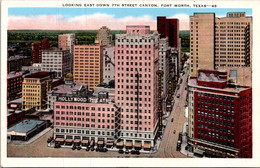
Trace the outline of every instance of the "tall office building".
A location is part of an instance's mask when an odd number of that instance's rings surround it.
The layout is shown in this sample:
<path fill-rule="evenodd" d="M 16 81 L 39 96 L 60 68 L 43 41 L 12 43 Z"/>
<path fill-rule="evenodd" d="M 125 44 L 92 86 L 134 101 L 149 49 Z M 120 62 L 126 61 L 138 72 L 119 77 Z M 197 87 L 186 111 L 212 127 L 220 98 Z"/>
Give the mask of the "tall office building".
<path fill-rule="evenodd" d="M 169 41 L 169 46 L 172 47 L 178 47 L 179 39 L 179 20 L 177 19 L 171 18 L 173 19 L 168 19 L 164 16 L 158 16 L 157 19 L 157 30 L 160 35 L 160 38 L 164 38 L 168 37 Z"/>
<path fill-rule="evenodd" d="M 102 45 L 105 46 L 111 46 L 112 44 L 112 35 L 110 33 L 110 28 L 109 30 L 106 26 L 102 26 L 98 31 L 97 35 L 96 40 L 100 40 L 102 41 Z"/>
<path fill-rule="evenodd" d="M 116 79 L 115 78 L 115 47 L 106 47 L 105 49 L 104 47 L 103 54 L 103 75 L 104 81 L 102 82 L 108 83 L 112 80 Z"/>
<path fill-rule="evenodd" d="M 191 146 L 194 153 L 204 154 L 215 157 L 231 157 L 252 158 L 252 88 L 248 87 L 238 86 L 228 84 L 228 77 L 227 71 L 211 70 L 198 70 L 198 77 L 192 77 L 189 81 L 189 100 L 189 125 L 188 144 Z"/>
<path fill-rule="evenodd" d="M 41 63 L 42 61 L 42 50 L 46 50 L 50 48 L 50 44 L 48 40 L 47 39 L 43 39 L 42 42 L 40 42 L 32 43 L 32 51 L 33 63 Z"/>
<path fill-rule="evenodd" d="M 252 61 L 252 17 L 248 17 L 245 13 L 227 13 L 227 16 L 221 18 L 215 17 L 215 13 L 196 13 L 190 17 L 190 45 L 191 59 L 190 70 L 191 76 L 196 76 L 199 69 L 222 69 L 226 67 L 232 70 L 237 70 L 244 67 L 251 67 Z M 241 86 L 244 84 L 240 82 Z M 229 74 L 232 72 L 228 72 Z"/>
<path fill-rule="evenodd" d="M 56 75 L 55 76 L 55 77 L 60 78 L 64 78 L 66 74 L 70 72 L 71 68 L 71 55 L 69 50 L 43 50 L 42 53 L 42 59 L 41 70 L 44 71 L 54 71 Z"/>
<path fill-rule="evenodd" d="M 116 103 L 121 109 L 121 134 L 120 138 L 124 140 L 128 145 L 133 144 L 142 144 L 143 148 L 148 150 L 154 145 L 154 141 L 158 130 L 158 118 L 157 111 L 158 103 L 157 96 L 158 98 L 157 87 L 157 77 L 156 73 L 159 68 L 159 34 L 157 33 L 150 34 L 150 26 L 126 26 L 126 34 L 116 34 L 115 57 L 115 93 Z"/>
<path fill-rule="evenodd" d="M 94 45 L 75 45 L 74 48 L 74 64 L 73 68 L 74 74 L 74 82 L 80 81 L 81 82 L 87 85 L 90 90 L 94 90 L 96 86 L 102 82 L 103 82 L 103 48 L 101 42 L 96 40 Z"/>
<path fill-rule="evenodd" d="M 63 34 L 58 36 L 58 48 L 61 50 L 69 50 L 70 52 L 70 65 L 71 63 L 70 67 L 71 67 L 70 71 L 72 74 L 73 70 L 73 58 L 74 52 L 75 38 L 75 34 L 73 33 L 69 34 Z"/>
<path fill-rule="evenodd" d="M 37 110 L 45 109 L 47 106 L 47 92 L 51 90 L 52 88 L 52 74 L 54 73 L 48 72 L 39 72 L 25 76 L 22 85 L 22 109 L 27 110 L 33 108 L 34 108 Z"/>

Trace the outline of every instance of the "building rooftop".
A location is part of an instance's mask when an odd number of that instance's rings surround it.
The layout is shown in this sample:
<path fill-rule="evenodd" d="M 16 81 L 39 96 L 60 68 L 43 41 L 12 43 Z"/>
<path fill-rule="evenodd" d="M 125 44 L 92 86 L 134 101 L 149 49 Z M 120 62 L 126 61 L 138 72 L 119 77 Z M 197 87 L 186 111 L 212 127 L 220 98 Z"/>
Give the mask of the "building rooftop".
<path fill-rule="evenodd" d="M 15 55 L 16 56 L 12 56 L 8 58 L 8 61 L 13 61 L 26 58 L 31 58 L 29 56 L 25 56 Z"/>
<path fill-rule="evenodd" d="M 67 84 L 60 85 L 54 88 L 53 91 L 55 93 L 64 93 L 64 94 L 72 91 L 73 90 L 80 90 L 80 88 L 81 88 L 83 84 L 82 83 L 78 81 L 79 82 L 74 82 L 74 83 L 70 85 L 65 85 Z"/>
<path fill-rule="evenodd" d="M 200 72 L 198 78 L 198 80 L 203 81 L 212 82 L 210 81 L 215 82 L 226 82 L 226 80 L 225 79 L 221 79 L 216 76 L 212 73 L 208 74 L 210 75 L 208 77 L 204 72 Z"/>
<path fill-rule="evenodd" d="M 240 86 L 234 87 L 227 87 L 223 89 L 219 88 L 208 87 L 200 86 L 198 84 L 197 79 L 193 78 L 190 78 L 189 81 L 188 85 L 191 86 L 199 87 L 208 89 L 209 90 L 219 90 L 229 92 L 233 92 L 238 93 L 245 90 L 250 89 L 247 87 Z"/>
<path fill-rule="evenodd" d="M 9 102 L 8 104 L 17 103 L 22 103 L 22 97 L 17 99 L 16 99 Z"/>
<path fill-rule="evenodd" d="M 25 78 L 43 78 L 47 76 L 50 76 L 51 74 L 51 72 L 38 72 L 28 75 L 26 75 Z"/>
<path fill-rule="evenodd" d="M 13 131 L 21 133 L 27 133 L 33 129 L 37 126 L 40 125 L 46 121 L 40 120 L 36 120 L 26 119 L 22 121 L 13 126 L 8 129 L 8 132 L 12 132 Z"/>
<path fill-rule="evenodd" d="M 7 79 L 10 79 L 16 77 L 21 76 L 24 74 L 21 72 L 11 72 L 7 75 Z"/>

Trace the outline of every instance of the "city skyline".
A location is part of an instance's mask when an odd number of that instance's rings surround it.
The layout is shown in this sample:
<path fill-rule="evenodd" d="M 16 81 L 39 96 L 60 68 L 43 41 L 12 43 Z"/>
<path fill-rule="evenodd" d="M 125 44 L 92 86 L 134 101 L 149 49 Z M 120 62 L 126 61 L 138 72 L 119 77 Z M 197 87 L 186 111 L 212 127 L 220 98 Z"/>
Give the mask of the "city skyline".
<path fill-rule="evenodd" d="M 8 13 L 8 30 L 77 30 L 96 30 L 105 25 L 112 30 L 124 30 L 126 25 L 149 25 L 151 28 L 151 30 L 156 30 L 156 16 L 165 16 L 169 18 L 176 18 L 180 20 L 180 30 L 189 30 L 189 17 L 194 13 L 200 12 L 205 13 L 215 13 L 217 17 L 224 17 L 227 12 L 246 12 L 247 16 L 252 16 L 252 10 L 247 8 L 237 9 L 231 9 L 227 8 L 219 9 L 198 9 L 192 8 L 183 10 L 183 8 L 171 9 L 173 8 L 144 8 L 146 9 L 138 8 L 9 8 Z M 28 23 L 36 23 L 32 25 Z"/>

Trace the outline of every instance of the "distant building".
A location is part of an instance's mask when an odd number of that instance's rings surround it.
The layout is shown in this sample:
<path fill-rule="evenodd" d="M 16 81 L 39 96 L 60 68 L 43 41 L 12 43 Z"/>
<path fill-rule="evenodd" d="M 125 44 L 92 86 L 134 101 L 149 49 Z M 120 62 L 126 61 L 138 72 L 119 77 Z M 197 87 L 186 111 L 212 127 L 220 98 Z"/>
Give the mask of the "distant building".
<path fill-rule="evenodd" d="M 115 47 L 111 47 L 107 48 L 104 48 L 103 53 L 103 75 L 104 81 L 102 82 L 109 83 L 109 81 L 114 80 L 115 78 L 115 63 L 114 65 L 115 61 Z"/>
<path fill-rule="evenodd" d="M 116 34 L 115 53 L 115 97 L 117 106 L 121 108 L 121 125 L 120 132 L 121 130 L 120 139 L 124 140 L 124 143 L 132 146 L 139 145 L 143 146 L 145 150 L 150 150 L 154 145 L 158 130 L 159 124 L 157 109 L 158 108 L 157 77 L 156 73 L 159 68 L 159 34 L 156 32 L 150 34 L 150 26 L 126 26 L 126 34 Z"/>
<path fill-rule="evenodd" d="M 47 106 L 47 92 L 51 90 L 52 88 L 52 83 L 53 73 L 51 72 L 39 72 L 25 76 L 22 85 L 22 109 L 26 110 L 34 108 L 37 110 L 45 109 Z"/>
<path fill-rule="evenodd" d="M 102 41 L 95 41 L 95 45 L 75 45 L 74 48 L 74 65 L 73 69 L 74 75 L 74 80 L 75 82 L 79 81 L 87 85 L 88 85 L 88 89 L 93 90 L 99 84 L 103 81 L 103 48 L 101 42 Z"/>
<path fill-rule="evenodd" d="M 69 50 L 70 52 L 70 73 L 73 73 L 73 60 L 74 50 L 75 40 L 76 42 L 75 38 L 75 34 L 73 33 L 69 34 L 63 34 L 58 36 L 58 49 L 63 50 Z"/>
<path fill-rule="evenodd" d="M 74 95 L 75 96 L 88 96 L 88 90 L 87 86 L 82 84 L 80 81 L 76 82 L 73 82 L 73 75 L 69 73 L 69 74 L 66 75 L 65 80 L 65 84 L 59 85 L 55 87 L 50 91 L 48 91 L 48 108 L 49 110 L 53 110 L 54 109 L 53 104 L 57 99 L 57 97 L 64 96 Z"/>
<path fill-rule="evenodd" d="M 22 70 L 22 66 L 29 66 L 31 61 L 30 57 L 29 56 L 25 56 L 15 55 L 17 56 L 12 56 L 8 58 L 8 66 L 7 64 L 8 69 L 8 73 L 14 71 L 20 71 Z"/>
<path fill-rule="evenodd" d="M 41 65 L 42 67 L 42 71 L 51 71 L 55 72 L 55 77 L 58 78 L 62 78 L 68 73 L 70 73 L 71 69 L 71 55 L 69 50 L 43 50 L 42 53 L 42 61 Z"/>
<path fill-rule="evenodd" d="M 164 38 L 168 37 L 169 41 L 169 46 L 177 48 L 179 45 L 179 20 L 174 18 L 170 19 L 168 19 L 164 16 L 158 16 L 157 19 L 157 30 L 160 35 L 160 38 Z"/>
<path fill-rule="evenodd" d="M 48 40 L 47 39 L 43 39 L 42 42 L 40 42 L 32 43 L 32 55 L 33 59 L 32 62 L 35 63 L 41 63 L 42 61 L 42 50 L 46 50 L 50 48 L 50 44 Z"/>
<path fill-rule="evenodd" d="M 7 99 L 8 101 L 13 100 L 22 96 L 22 87 L 23 73 L 21 72 L 12 72 L 8 74 L 7 79 Z"/>
<path fill-rule="evenodd" d="M 97 35 L 96 40 L 102 41 L 102 45 L 105 46 L 112 46 L 112 35 L 110 33 L 110 28 L 109 30 L 106 26 L 102 26 L 98 31 Z"/>
<path fill-rule="evenodd" d="M 201 69 L 214 69 L 235 68 L 252 67 L 252 17 L 247 15 L 243 12 L 234 13 L 230 12 L 224 17 L 220 18 L 215 16 L 215 13 L 194 13 L 194 15 L 190 17 L 190 32 L 191 30 L 190 39 L 191 37 L 190 44 L 190 56 L 191 60 L 190 69 L 191 76 L 195 77 L 198 70 Z"/>
<path fill-rule="evenodd" d="M 248 87 L 238 86 L 228 84 L 228 75 L 226 71 L 206 70 L 198 70 L 198 77 L 190 79 L 188 84 L 189 86 L 189 100 L 188 104 L 189 108 L 189 119 L 188 138 L 189 136 L 188 144 L 191 146 L 194 153 L 198 153 L 214 157 L 229 157 L 252 158 L 252 88 Z"/>
<path fill-rule="evenodd" d="M 165 102 L 168 96 L 169 87 L 170 69 L 170 49 L 168 41 L 168 38 L 161 38 L 159 41 L 159 70 L 162 70 L 163 72 L 163 81 L 162 79 L 163 95 L 164 105 L 165 107 Z"/>
<path fill-rule="evenodd" d="M 47 121 L 37 120 L 26 119 L 9 128 L 7 134 L 7 138 L 12 141 L 13 140 L 27 141 L 34 136 L 43 130 L 47 127 Z"/>

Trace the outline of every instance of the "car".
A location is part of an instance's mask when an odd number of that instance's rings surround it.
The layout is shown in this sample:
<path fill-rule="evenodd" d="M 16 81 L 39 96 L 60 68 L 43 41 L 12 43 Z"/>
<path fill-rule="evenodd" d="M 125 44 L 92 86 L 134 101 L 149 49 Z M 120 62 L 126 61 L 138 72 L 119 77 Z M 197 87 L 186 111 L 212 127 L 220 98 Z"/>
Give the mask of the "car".
<path fill-rule="evenodd" d="M 77 150 L 81 150 L 81 147 L 79 146 L 78 145 Z"/>
<path fill-rule="evenodd" d="M 76 146 L 72 146 L 72 150 L 75 150 L 76 148 Z"/>
<path fill-rule="evenodd" d="M 171 121 L 172 123 L 174 120 L 174 118 L 172 118 Z"/>
<path fill-rule="evenodd" d="M 121 148 L 119 151 L 120 154 L 123 154 L 124 152 Z"/>
<path fill-rule="evenodd" d="M 175 135 L 176 131 L 175 129 L 173 133 L 174 133 Z"/>
<path fill-rule="evenodd" d="M 131 154 L 136 154 L 136 151 L 135 150 L 131 150 Z"/>
<path fill-rule="evenodd" d="M 100 150 L 98 146 L 96 149 L 97 152 Z"/>
<path fill-rule="evenodd" d="M 88 147 L 86 147 L 86 151 L 89 151 L 91 149 Z"/>
<path fill-rule="evenodd" d="M 129 150 L 127 150 L 126 149 L 125 154 L 129 154 Z"/>
<path fill-rule="evenodd" d="M 178 94 L 177 97 L 178 99 L 180 96 L 180 94 Z"/>
<path fill-rule="evenodd" d="M 185 87 L 185 90 L 187 90 L 187 87 Z"/>
<path fill-rule="evenodd" d="M 55 148 L 60 148 L 62 146 L 58 143 L 56 143 L 54 147 Z"/>
<path fill-rule="evenodd" d="M 186 145 L 185 150 L 188 150 L 189 148 L 189 146 L 187 146 Z"/>
<path fill-rule="evenodd" d="M 139 155 L 140 155 L 140 151 L 138 150 L 136 150 L 136 154 Z"/>
<path fill-rule="evenodd" d="M 95 150 L 94 147 L 90 147 L 92 148 L 89 150 L 94 151 Z"/>

